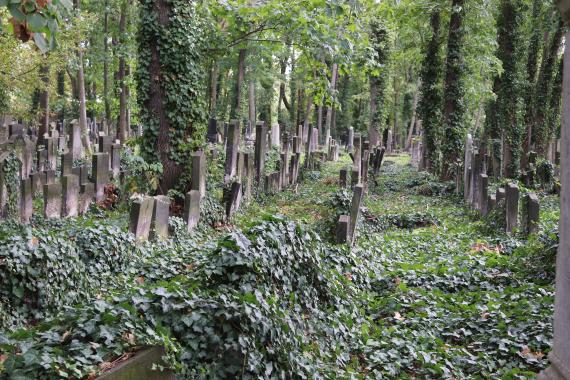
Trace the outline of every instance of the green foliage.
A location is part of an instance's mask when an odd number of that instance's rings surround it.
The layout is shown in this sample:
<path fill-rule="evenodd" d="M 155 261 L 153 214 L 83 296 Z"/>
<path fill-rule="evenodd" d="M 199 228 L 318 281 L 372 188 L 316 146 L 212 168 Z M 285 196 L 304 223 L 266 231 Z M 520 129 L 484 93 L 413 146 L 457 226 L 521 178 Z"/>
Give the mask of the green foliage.
<path fill-rule="evenodd" d="M 151 195 L 156 192 L 159 184 L 159 178 L 163 171 L 162 165 L 160 162 L 156 163 L 150 163 L 146 161 L 140 156 L 134 154 L 128 149 L 123 149 L 121 156 L 121 170 L 128 173 L 122 185 L 122 187 L 127 197 L 135 193 Z"/>
<path fill-rule="evenodd" d="M 6 189 L 8 197 L 5 207 L 5 210 L 0 210 L 9 218 L 15 220 L 19 217 L 20 185 L 20 173 L 22 164 L 14 152 L 10 152 L 4 160 L 1 170 L 3 171 L 4 185 Z M 4 191 L 1 188 L 0 191 Z"/>
<path fill-rule="evenodd" d="M 441 139 L 441 116 L 442 94 L 441 80 L 443 71 L 440 50 L 440 13 L 437 9 L 431 16 L 432 35 L 426 50 L 421 71 L 421 83 L 420 98 L 418 106 L 418 113 L 424 130 L 427 153 L 426 161 L 428 167 L 435 173 L 439 172 L 440 165 L 438 143 Z"/>

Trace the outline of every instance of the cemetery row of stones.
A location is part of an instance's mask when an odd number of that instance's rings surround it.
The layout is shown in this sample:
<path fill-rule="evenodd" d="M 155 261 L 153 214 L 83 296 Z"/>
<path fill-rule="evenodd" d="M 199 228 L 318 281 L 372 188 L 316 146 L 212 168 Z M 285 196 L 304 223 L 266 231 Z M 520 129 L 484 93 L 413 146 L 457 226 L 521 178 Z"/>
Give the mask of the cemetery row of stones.
<path fill-rule="evenodd" d="M 456 194 L 463 193 L 463 198 L 470 208 L 476 211 L 483 217 L 490 215 L 494 210 L 501 218 L 500 223 L 509 234 L 519 231 L 526 235 L 537 233 L 540 213 L 539 199 L 536 193 L 529 192 L 522 197 L 518 183 L 512 182 L 497 188 L 494 194 L 490 194 L 490 159 L 489 155 L 481 153 L 484 152 L 471 135 L 467 135 L 465 145 L 464 160 L 462 164 L 457 166 L 455 184 Z M 533 186 L 536 160 L 536 153 L 530 152 L 528 160 L 528 165 L 524 170 L 522 178 L 526 186 Z M 412 145 L 412 163 L 421 169 L 422 143 L 418 142 Z M 550 154 L 551 158 L 555 163 L 559 158 L 559 154 Z M 551 150 L 556 151 L 553 147 Z"/>
<path fill-rule="evenodd" d="M 25 224 L 29 222 L 33 211 L 32 203 L 35 196 L 43 195 L 43 214 L 47 218 L 73 217 L 86 212 L 93 201 L 102 201 L 105 196 L 104 191 L 111 178 L 118 178 L 120 174 L 120 165 L 122 146 L 105 132 L 105 125 L 93 126 L 99 130 L 96 137 L 89 138 L 89 147 L 95 147 L 96 152 L 91 157 L 90 164 L 83 158 L 85 151 L 78 123 L 73 122 L 65 128 L 63 124 L 51 124 L 48 132 L 40 138 L 32 128 L 27 128 L 19 124 L 2 125 L 0 136 L 0 219 L 10 217 L 14 218 Z M 17 166 L 17 181 L 10 177 L 9 167 L 15 159 Z"/>
<path fill-rule="evenodd" d="M 225 151 L 224 174 L 224 184 L 227 190 L 223 198 L 226 219 L 230 220 L 243 203 L 249 202 L 255 192 L 254 186 L 257 184 L 265 194 L 272 195 L 298 184 L 302 169 L 317 170 L 323 161 L 338 161 L 341 146 L 331 137 L 323 147 L 319 145 L 318 130 L 309 125 L 298 127 L 295 135 L 281 134 L 279 125 L 274 125 L 269 129 L 265 122 L 258 122 L 253 130 L 246 128 L 243 134 L 238 122 L 234 120 L 218 128 L 218 122 L 213 118 L 209 124 L 207 136 L 212 152 L 211 156 L 214 161 L 218 159 L 216 144 L 222 144 Z M 170 198 L 163 196 L 150 197 L 143 196 L 133 202 L 130 214 L 129 230 L 140 240 L 152 238 L 166 238 L 168 235 Z M 189 231 L 195 229 L 200 220 L 200 206 L 206 195 L 206 186 L 207 170 L 206 155 L 202 150 L 192 154 L 192 168 L 191 189 L 185 196 L 183 218 Z M 271 146 L 279 152 L 276 171 L 266 167 L 269 151 Z M 301 160 L 303 154 L 305 159 L 302 167 Z"/>

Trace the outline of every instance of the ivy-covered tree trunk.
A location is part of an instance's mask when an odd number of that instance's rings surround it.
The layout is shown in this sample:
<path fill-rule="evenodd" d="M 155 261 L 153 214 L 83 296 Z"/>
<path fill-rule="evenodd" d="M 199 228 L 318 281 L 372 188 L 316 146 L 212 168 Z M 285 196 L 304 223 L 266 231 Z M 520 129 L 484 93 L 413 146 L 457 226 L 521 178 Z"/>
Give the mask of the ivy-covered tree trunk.
<path fill-rule="evenodd" d="M 503 147 L 503 175 L 510 178 L 515 178 L 519 172 L 522 153 L 523 135 L 521 103 L 520 103 L 523 79 L 522 69 L 523 63 L 520 31 L 522 20 L 521 4 L 520 0 L 502 0 L 498 22 L 498 42 L 499 48 L 497 56 L 502 62 L 504 71 L 501 79 L 500 88 L 497 95 L 498 109 L 498 124 L 502 131 Z"/>
<path fill-rule="evenodd" d="M 127 140 L 128 136 L 127 123 L 127 95 L 126 72 L 126 63 L 125 54 L 123 51 L 119 58 L 119 62 L 118 81 L 120 85 L 119 104 L 119 115 L 117 133 L 117 138 L 123 143 Z M 126 43 L 124 36 L 126 28 L 127 8 L 128 4 L 127 0 L 123 0 L 121 7 L 121 11 L 119 25 L 119 35 L 120 43 L 123 48 Z"/>
<path fill-rule="evenodd" d="M 233 100 L 231 107 L 230 116 L 231 119 L 237 119 L 241 121 L 242 105 L 242 92 L 245 75 L 245 61 L 247 50 L 245 49 L 240 49 L 238 55 L 237 69 L 234 89 Z"/>
<path fill-rule="evenodd" d="M 368 137 L 371 146 L 375 146 L 382 142 L 380 138 L 385 126 L 386 114 L 386 105 L 385 107 L 387 82 L 389 75 L 388 70 L 389 46 L 389 38 L 388 31 L 383 24 L 375 20 L 370 24 L 370 43 L 374 54 L 372 66 L 372 71 L 369 77 L 370 87 L 370 123 L 368 131 Z"/>
<path fill-rule="evenodd" d="M 432 33 L 431 39 L 427 47 L 421 70 L 421 78 L 420 97 L 418 107 L 418 116 L 422 123 L 422 127 L 424 132 L 425 146 L 423 159 L 427 171 L 436 172 L 439 170 L 439 155 L 438 144 L 441 126 L 441 110 L 442 100 L 441 81 L 443 66 L 440 54 L 440 39 L 441 19 L 439 10 L 436 10 L 432 13 L 430 21 Z"/>
<path fill-rule="evenodd" d="M 107 121 L 111 120 L 111 109 L 109 93 L 109 46 L 108 42 L 109 26 L 109 1 L 105 0 L 104 7 L 105 7 L 104 14 L 104 27 L 103 40 L 104 46 L 103 69 L 103 93 L 105 112 L 105 118 Z"/>
<path fill-rule="evenodd" d="M 523 147 L 523 153 L 521 159 L 521 167 L 525 168 L 528 162 L 527 158 L 532 144 L 532 134 L 534 118 L 533 108 L 533 103 L 534 99 L 533 95 L 537 71 L 538 55 L 542 30 L 540 27 L 540 18 L 542 7 L 544 3 L 542 0 L 533 0 L 532 17 L 533 32 L 529 44 L 526 68 L 526 78 L 524 95 L 524 104 L 525 108 L 524 117 L 524 122 L 526 129 Z"/>
<path fill-rule="evenodd" d="M 564 26 L 562 19 L 558 15 L 558 23 L 557 28 L 550 42 L 546 55 L 543 59 L 534 95 L 535 99 L 534 116 L 533 137 L 535 145 L 535 149 L 539 155 L 543 156 L 546 154 L 549 137 L 548 129 L 546 123 L 549 100 L 549 95 L 551 92 L 554 73 L 557 67 L 556 63 L 557 59 L 557 54 L 561 44 Z"/>
<path fill-rule="evenodd" d="M 160 162 L 164 168 L 158 191 L 163 194 L 178 186 L 184 176 L 189 174 L 185 171 L 190 161 L 190 153 L 203 144 L 207 114 L 204 88 L 205 80 L 203 57 L 203 27 L 195 9 L 195 3 L 187 0 L 140 0 L 139 52 L 139 62 L 137 75 L 138 99 L 140 106 L 140 119 L 145 128 L 141 149 L 146 160 L 152 162 Z"/>
<path fill-rule="evenodd" d="M 38 137 L 40 142 L 44 142 L 43 138 L 44 134 L 48 132 L 50 118 L 49 117 L 49 80 L 50 68 L 48 64 L 43 64 L 40 68 L 40 73 L 41 85 L 42 87 L 40 91 L 39 106 L 40 112 Z"/>
<path fill-rule="evenodd" d="M 462 26 L 465 13 L 465 0 L 453 0 L 451 17 L 449 27 L 446 68 L 444 81 L 443 112 L 442 159 L 442 164 L 441 177 L 446 180 L 452 178 L 454 174 L 453 168 L 461 154 L 465 130 L 464 121 L 464 85 L 462 76 L 466 69 L 463 53 L 464 31 Z"/>

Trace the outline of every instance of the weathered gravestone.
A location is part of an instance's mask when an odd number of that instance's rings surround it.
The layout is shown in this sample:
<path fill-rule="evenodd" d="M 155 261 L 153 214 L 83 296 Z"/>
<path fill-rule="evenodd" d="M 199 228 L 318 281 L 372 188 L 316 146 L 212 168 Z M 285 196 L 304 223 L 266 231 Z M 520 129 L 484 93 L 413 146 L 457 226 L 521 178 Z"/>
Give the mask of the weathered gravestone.
<path fill-rule="evenodd" d="M 79 178 L 75 175 L 67 175 L 62 177 L 61 176 L 62 193 L 63 197 L 62 202 L 62 211 L 63 217 L 76 217 L 79 212 Z"/>
<path fill-rule="evenodd" d="M 525 196 L 524 201 L 524 208 L 522 226 L 523 224 L 524 233 L 528 235 L 533 234 L 538 232 L 538 226 L 540 213 L 540 209 L 539 200 L 536 194 L 530 193 Z"/>
<path fill-rule="evenodd" d="M 207 141 L 214 144 L 217 143 L 218 139 L 217 122 L 217 120 L 213 118 L 212 117 L 209 121 L 207 133 Z"/>
<path fill-rule="evenodd" d="M 30 178 L 21 180 L 20 193 L 20 221 L 23 225 L 29 223 L 33 211 L 32 202 L 32 195 L 33 197 L 32 190 L 31 179 Z"/>
<path fill-rule="evenodd" d="M 79 207 L 79 213 L 82 215 L 87 213 L 91 204 L 92 205 L 95 194 L 95 185 L 89 182 L 88 183 L 84 183 L 80 185 L 79 204 L 78 209 Z"/>
<path fill-rule="evenodd" d="M 341 188 L 346 188 L 347 186 L 348 173 L 348 169 L 344 168 L 340 170 L 339 175 L 339 184 Z"/>
<path fill-rule="evenodd" d="M 242 187 L 241 183 L 237 182 L 233 182 L 231 188 L 228 201 L 226 207 L 226 213 L 227 219 L 230 219 L 233 215 L 239 208 L 241 203 L 242 195 Z"/>
<path fill-rule="evenodd" d="M 192 153 L 192 173 L 191 190 L 196 190 L 200 192 L 201 198 L 205 197 L 206 193 L 206 169 L 207 171 L 206 162 L 206 156 L 203 151 L 199 151 Z"/>
<path fill-rule="evenodd" d="M 264 172 L 265 164 L 265 158 L 267 150 L 267 128 L 265 122 L 261 122 L 256 125 L 255 157 L 256 178 L 259 183 L 262 181 Z"/>
<path fill-rule="evenodd" d="M 360 207 L 361 207 L 364 194 L 364 188 L 361 183 L 354 188 L 352 201 L 350 211 L 349 235 L 348 242 L 352 245 L 356 238 L 356 229 L 358 221 L 360 214 Z"/>
<path fill-rule="evenodd" d="M 64 176 L 72 174 L 73 162 L 73 157 L 71 153 L 66 153 L 61 155 L 61 175 Z"/>
<path fill-rule="evenodd" d="M 349 127 L 348 130 L 347 146 L 347 150 L 350 154 L 351 153 L 353 152 L 354 144 L 353 146 L 354 134 L 354 129 L 353 127 Z"/>
<path fill-rule="evenodd" d="M 170 198 L 166 196 L 159 195 L 154 197 L 154 205 L 152 214 L 151 231 L 150 235 L 152 239 L 167 239 L 169 235 L 169 220 Z"/>
<path fill-rule="evenodd" d="M 349 237 L 350 221 L 350 217 L 347 215 L 341 215 L 337 223 L 336 236 L 336 242 L 340 244 L 348 243 Z"/>
<path fill-rule="evenodd" d="M 487 200 L 488 202 L 488 178 L 487 174 L 479 174 L 479 185 L 480 183 L 478 198 L 479 196 L 479 202 L 478 200 L 479 208 L 480 212 L 482 216 L 486 216 L 489 212 L 488 205 Z"/>
<path fill-rule="evenodd" d="M 92 158 L 92 173 L 93 181 L 95 185 L 95 196 L 97 203 L 105 199 L 105 192 L 104 194 L 105 187 L 109 181 L 109 153 L 95 153 Z"/>
<path fill-rule="evenodd" d="M 137 240 L 142 241 L 148 240 L 151 228 L 155 200 L 151 197 L 145 197 L 143 198 L 134 200 L 131 207 L 130 218 L 129 231 L 134 234 Z"/>
<path fill-rule="evenodd" d="M 280 125 L 278 124 L 273 124 L 271 130 L 271 143 L 272 147 L 280 147 Z"/>
<path fill-rule="evenodd" d="M 518 185 L 514 183 L 507 184 L 506 193 L 506 198 L 505 202 L 506 206 L 506 233 L 513 233 L 518 226 L 518 216 L 519 198 L 520 194 L 519 190 Z"/>
<path fill-rule="evenodd" d="M 200 218 L 200 205 L 201 195 L 198 190 L 192 190 L 186 194 L 184 208 L 184 219 L 187 225 L 188 233 L 194 229 L 198 226 Z"/>
<path fill-rule="evenodd" d="M 225 177 L 225 183 L 229 182 L 236 174 L 237 159 L 239 146 L 240 136 L 239 126 L 238 121 L 232 120 L 228 127 L 226 149 Z"/>
<path fill-rule="evenodd" d="M 61 217 L 62 207 L 62 185 L 59 181 L 54 183 L 50 183 L 43 186 L 44 203 L 44 217 L 48 219 L 57 219 Z"/>

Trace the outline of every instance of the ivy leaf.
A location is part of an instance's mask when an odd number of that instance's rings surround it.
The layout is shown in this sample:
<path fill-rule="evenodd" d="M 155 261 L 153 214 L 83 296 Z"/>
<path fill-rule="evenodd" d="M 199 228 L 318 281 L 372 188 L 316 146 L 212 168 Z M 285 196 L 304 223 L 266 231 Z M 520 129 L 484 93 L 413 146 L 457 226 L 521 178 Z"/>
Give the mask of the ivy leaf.
<path fill-rule="evenodd" d="M 37 46 L 40 50 L 42 53 L 46 53 L 49 49 L 48 43 L 42 33 L 34 33 L 34 40 Z"/>

